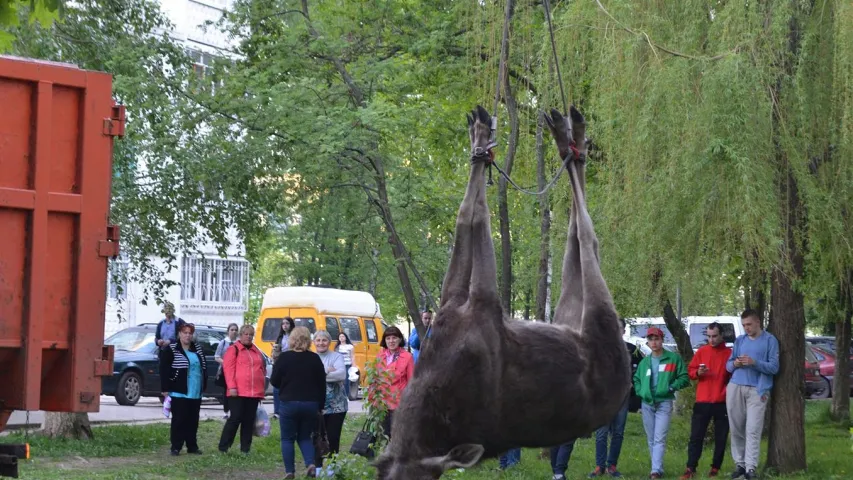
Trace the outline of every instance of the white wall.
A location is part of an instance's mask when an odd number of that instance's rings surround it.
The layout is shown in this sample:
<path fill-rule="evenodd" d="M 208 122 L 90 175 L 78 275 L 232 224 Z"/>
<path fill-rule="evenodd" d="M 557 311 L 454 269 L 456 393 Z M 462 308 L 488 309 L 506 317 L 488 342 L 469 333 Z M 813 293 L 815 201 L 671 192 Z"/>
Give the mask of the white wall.
<path fill-rule="evenodd" d="M 221 56 L 229 56 L 227 49 L 229 45 L 227 37 L 211 26 L 206 33 L 201 26 L 206 21 L 216 22 L 221 18 L 222 10 L 230 8 L 234 0 L 160 0 L 161 9 L 174 25 L 174 30 L 169 34 L 176 40 L 184 44 L 187 48 Z M 108 298 L 106 304 L 105 335 L 108 336 L 122 329 L 142 323 L 154 323 L 162 319 L 161 307 L 154 297 L 147 298 L 147 305 L 142 303 L 145 298 L 142 284 L 130 283 L 125 286 L 125 299 L 120 301 L 113 298 Z M 230 305 L 218 305 L 214 303 L 181 302 L 181 287 L 177 285 L 168 290 L 163 300 L 168 300 L 175 305 L 177 315 L 187 321 L 198 324 L 226 326 L 231 322 L 242 324 L 245 307 Z M 244 259 L 245 251 L 237 233 L 232 230 L 229 234 L 230 245 L 227 250 L 227 259 Z M 181 280 L 182 268 L 182 259 L 178 258 L 176 268 L 164 274 L 165 278 L 178 284 Z M 209 243 L 198 248 L 200 254 L 207 258 L 220 258 L 212 244 Z M 158 269 L 165 272 L 165 260 L 157 258 L 153 260 Z"/>

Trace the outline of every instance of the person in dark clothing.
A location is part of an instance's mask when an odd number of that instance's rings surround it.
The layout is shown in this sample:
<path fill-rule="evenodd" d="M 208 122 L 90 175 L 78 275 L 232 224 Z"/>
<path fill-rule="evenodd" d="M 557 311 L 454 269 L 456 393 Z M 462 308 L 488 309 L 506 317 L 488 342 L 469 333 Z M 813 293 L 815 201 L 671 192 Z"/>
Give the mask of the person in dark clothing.
<path fill-rule="evenodd" d="M 596 467 L 587 477 L 592 478 L 607 474 L 617 478 L 622 476 L 617 467 L 623 441 L 627 417 L 632 399 L 636 402 L 638 408 L 640 403 L 632 385 L 630 393 L 623 406 L 610 423 L 601 427 L 595 432 L 596 444 Z M 632 377 L 644 356 L 637 346 L 625 341 L 629 353 L 632 372 Z M 620 317 L 620 323 L 624 332 L 625 326 L 625 320 Z M 610 438 L 610 444 L 608 453 L 608 434 Z"/>
<path fill-rule="evenodd" d="M 171 344 L 178 341 L 178 333 L 186 322 L 183 319 L 175 317 L 175 307 L 171 302 L 165 301 L 162 311 L 164 318 L 158 324 L 155 330 L 155 344 L 159 347 L 161 352 L 168 349 Z"/>
<path fill-rule="evenodd" d="M 699 348 L 688 366 L 688 374 L 692 380 L 697 380 L 696 401 L 694 405 L 691 424 L 691 434 L 688 446 L 688 454 L 687 467 L 680 480 L 688 480 L 695 477 L 707 429 L 712 418 L 714 422 L 715 445 L 709 477 L 718 476 L 724 457 L 729 433 L 729 420 L 727 412 L 726 399 L 727 385 L 731 376 L 726 367 L 726 363 L 730 357 L 732 349 L 726 346 L 723 338 L 721 325 L 714 321 L 706 329 L 708 344 Z"/>
<path fill-rule="evenodd" d="M 202 454 L 197 443 L 197 434 L 201 401 L 201 393 L 206 389 L 206 360 L 200 346 L 191 340 L 195 330 L 194 324 L 183 323 L 178 332 L 179 341 L 170 345 L 166 350 L 162 350 L 160 356 L 161 390 L 164 397 L 171 396 L 171 455 L 178 456 L 185 442 L 188 454 Z"/>
<path fill-rule="evenodd" d="M 275 363 L 270 382 L 279 388 L 281 445 L 282 456 L 286 474 L 285 479 L 295 479 L 295 455 L 294 442 L 298 443 L 304 460 L 308 477 L 316 476 L 316 468 L 313 463 L 315 456 L 314 448 L 311 436 L 318 427 L 326 397 L 326 373 L 324 364 L 317 354 L 310 351 L 311 335 L 306 327 L 295 327 L 288 337 L 289 350 L 281 353 Z"/>
<path fill-rule="evenodd" d="M 565 475 L 568 468 L 568 464 L 575 445 L 575 439 L 568 442 L 551 448 L 550 451 L 550 459 L 553 475 L 552 480 L 567 480 Z"/>

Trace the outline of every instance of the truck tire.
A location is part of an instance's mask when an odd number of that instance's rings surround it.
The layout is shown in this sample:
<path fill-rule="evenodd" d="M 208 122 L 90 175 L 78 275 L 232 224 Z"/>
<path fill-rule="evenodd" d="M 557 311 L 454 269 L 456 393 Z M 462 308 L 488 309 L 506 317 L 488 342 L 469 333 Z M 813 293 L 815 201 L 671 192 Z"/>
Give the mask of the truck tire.
<path fill-rule="evenodd" d="M 120 377 L 115 396 L 116 400 L 119 405 L 132 406 L 138 403 L 139 399 L 141 398 L 142 386 L 142 382 L 141 377 L 136 373 L 131 371 L 127 371 Z"/>

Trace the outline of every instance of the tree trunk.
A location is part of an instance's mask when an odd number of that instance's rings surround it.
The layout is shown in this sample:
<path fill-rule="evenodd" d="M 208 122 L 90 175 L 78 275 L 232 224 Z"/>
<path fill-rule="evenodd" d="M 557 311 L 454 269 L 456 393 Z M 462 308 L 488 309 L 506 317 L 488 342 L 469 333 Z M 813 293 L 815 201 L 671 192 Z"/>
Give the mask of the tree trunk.
<path fill-rule="evenodd" d="M 61 438 L 81 440 L 90 440 L 94 438 L 87 413 L 45 412 L 45 416 L 42 431 L 43 435 L 50 438 Z"/>
<path fill-rule="evenodd" d="M 694 353 L 689 336 L 682 323 L 678 318 L 668 298 L 663 296 L 662 300 L 663 308 L 663 317 L 667 328 L 675 339 L 678 352 L 686 364 L 692 360 Z"/>
<path fill-rule="evenodd" d="M 842 299 L 845 305 L 844 317 L 836 322 L 835 332 L 836 338 L 836 349 L 835 372 L 833 381 L 831 415 L 834 420 L 847 423 L 850 419 L 850 364 L 849 357 L 851 338 L 851 316 L 853 316 L 853 306 L 851 302 L 849 287 L 844 289 L 847 293 L 846 298 Z"/>
<path fill-rule="evenodd" d="M 753 252 L 748 257 L 746 268 L 743 275 L 744 301 L 744 305 L 745 309 L 753 309 L 759 312 L 762 327 L 766 329 L 765 319 L 767 306 L 766 295 L 766 291 L 767 275 L 765 270 L 759 268 L 757 258 L 757 253 Z"/>
<path fill-rule="evenodd" d="M 783 98 L 783 87 L 793 83 L 796 75 L 796 65 L 793 60 L 800 54 L 801 34 L 798 15 L 804 7 L 795 2 L 788 26 L 787 51 L 780 52 L 781 70 L 771 92 L 773 138 L 777 165 L 777 190 L 783 237 L 781 257 L 771 272 L 771 320 L 769 328 L 779 341 L 780 357 L 780 369 L 774 380 L 774 386 L 769 407 L 771 411 L 768 445 L 767 466 L 771 471 L 786 474 L 804 470 L 806 466 L 806 451 L 804 425 L 805 417 L 804 385 L 805 323 L 803 295 L 794 289 L 794 283 L 803 279 L 804 265 L 802 246 L 798 238 L 805 230 L 805 221 L 799 196 L 799 190 L 789 158 L 781 143 L 785 122 L 784 107 L 779 99 Z"/>
<path fill-rule="evenodd" d="M 551 220 L 548 194 L 546 192 L 539 195 L 540 225 L 540 246 L 535 318 L 550 324 L 550 313 L 547 307 L 550 300 L 549 292 L 550 288 L 550 234 Z M 543 191 L 546 185 L 545 162 L 543 134 L 544 122 L 543 113 L 540 112 L 537 118 L 535 143 L 537 167 L 537 183 L 538 191 Z"/>
<path fill-rule="evenodd" d="M 502 175 L 498 181 L 498 197 L 501 245 L 501 274 L 500 279 L 501 305 L 504 311 L 511 318 L 515 316 L 512 307 L 512 248 L 508 207 L 508 182 Z M 510 120 L 510 131 L 508 147 L 504 160 L 503 169 L 507 176 L 511 174 L 519 136 L 519 124 L 517 104 L 506 72 L 509 52 L 508 30 L 514 9 L 514 0 L 508 0 L 504 22 L 504 35 L 501 53 L 501 70 L 499 74 L 499 82 L 503 80 L 504 97 Z M 500 88 L 495 92 L 499 101 Z M 497 110 L 492 114 L 497 116 Z M 494 108 L 498 107 L 497 100 Z"/>
<path fill-rule="evenodd" d="M 805 325 L 802 295 L 794 290 L 790 280 L 785 273 L 776 268 L 772 272 L 771 298 L 772 332 L 778 339 L 780 347 L 780 369 L 774 380 L 774 388 L 772 392 L 770 406 L 770 422 L 767 461 L 768 467 L 777 472 L 785 474 L 806 469 L 804 418 L 805 403 L 803 386 L 805 341 L 803 336 Z"/>

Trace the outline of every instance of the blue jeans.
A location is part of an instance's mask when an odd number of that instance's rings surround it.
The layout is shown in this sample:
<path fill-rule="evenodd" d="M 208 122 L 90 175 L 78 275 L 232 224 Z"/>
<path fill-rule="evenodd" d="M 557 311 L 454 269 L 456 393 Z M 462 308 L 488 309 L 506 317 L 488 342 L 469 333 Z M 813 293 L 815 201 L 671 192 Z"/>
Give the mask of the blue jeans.
<path fill-rule="evenodd" d="M 317 402 L 296 401 L 282 402 L 280 404 L 281 417 L 279 416 L 281 436 L 281 451 L 286 473 L 295 473 L 295 455 L 294 442 L 298 443 L 306 467 L 313 465 L 315 453 L 311 435 L 318 427 L 319 417 L 319 406 Z"/>
<path fill-rule="evenodd" d="M 666 441 L 673 409 L 673 400 L 667 400 L 659 403 L 653 404 L 642 403 L 642 417 L 648 445 L 651 457 L 651 472 L 656 473 L 663 474 L 664 453 L 665 453 Z"/>
<path fill-rule="evenodd" d="M 509 468 L 519 463 L 520 463 L 521 450 L 520 448 L 516 448 L 508 451 L 504 454 L 500 456 L 499 460 L 501 469 Z"/>
<path fill-rule="evenodd" d="M 279 389 L 277 387 L 273 387 L 273 395 L 274 415 L 280 416 L 279 393 Z"/>
<path fill-rule="evenodd" d="M 572 452 L 575 444 L 575 439 L 559 446 L 551 448 L 550 456 L 552 472 L 556 475 L 565 475 Z"/>
<path fill-rule="evenodd" d="M 349 399 L 350 389 L 349 368 L 350 370 L 351 365 L 345 365 L 346 376 L 344 382 L 343 381 L 344 385 L 345 394 L 347 397 L 347 399 Z"/>
<path fill-rule="evenodd" d="M 605 469 L 610 466 L 616 466 L 620 455 L 621 451 L 628 412 L 628 399 L 613 419 L 610 424 L 601 427 L 595 432 L 596 444 L 596 466 Z M 608 455 L 608 435 L 610 435 L 610 447 Z"/>

